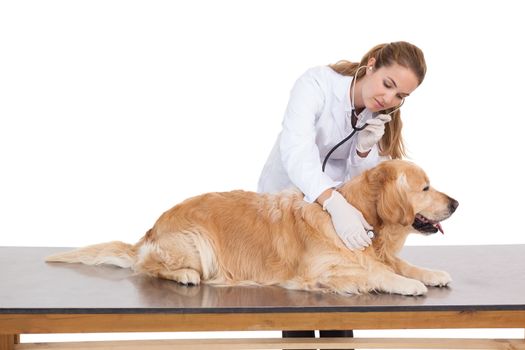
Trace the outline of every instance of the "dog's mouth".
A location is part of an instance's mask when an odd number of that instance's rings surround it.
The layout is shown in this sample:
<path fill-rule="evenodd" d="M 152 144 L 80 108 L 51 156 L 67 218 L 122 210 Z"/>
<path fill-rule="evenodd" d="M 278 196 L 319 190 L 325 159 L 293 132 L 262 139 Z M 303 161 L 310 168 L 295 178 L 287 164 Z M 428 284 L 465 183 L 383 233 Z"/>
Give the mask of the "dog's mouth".
<path fill-rule="evenodd" d="M 441 225 L 438 221 L 434 221 L 429 219 L 418 213 L 417 215 L 416 213 L 415 219 L 412 225 L 415 229 L 421 233 L 427 234 L 431 234 L 435 233 L 439 230 L 443 235 L 445 233 L 444 232 Z"/>

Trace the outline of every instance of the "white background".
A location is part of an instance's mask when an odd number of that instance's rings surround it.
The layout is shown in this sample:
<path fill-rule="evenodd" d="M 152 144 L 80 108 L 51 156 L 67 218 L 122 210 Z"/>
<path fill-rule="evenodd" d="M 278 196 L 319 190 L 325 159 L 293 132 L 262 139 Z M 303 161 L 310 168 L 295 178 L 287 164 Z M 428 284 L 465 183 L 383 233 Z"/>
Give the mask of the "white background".
<path fill-rule="evenodd" d="M 521 222 L 524 172 L 521 162 L 525 73 L 522 13 L 517 1 L 434 1 L 230 1 L 69 1 L 1 1 L 0 11 L 0 245 L 77 246 L 109 240 L 137 241 L 162 212 L 185 198 L 205 192 L 238 189 L 255 190 L 259 173 L 277 136 L 290 89 L 299 75 L 312 66 L 329 64 L 341 59 L 359 61 L 364 53 L 378 43 L 401 40 L 412 42 L 424 51 L 429 69 L 425 81 L 407 100 L 403 108 L 404 134 L 411 158 L 426 170 L 434 186 L 461 202 L 456 214 L 443 224 L 445 235 L 409 238 L 408 245 L 505 244 L 525 243 Z"/>

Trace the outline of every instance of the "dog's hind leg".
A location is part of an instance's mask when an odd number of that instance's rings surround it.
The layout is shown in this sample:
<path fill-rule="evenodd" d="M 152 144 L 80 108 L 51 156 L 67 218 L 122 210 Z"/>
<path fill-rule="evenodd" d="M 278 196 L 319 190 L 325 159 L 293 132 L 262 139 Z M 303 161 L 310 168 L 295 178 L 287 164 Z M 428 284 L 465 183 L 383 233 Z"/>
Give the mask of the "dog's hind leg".
<path fill-rule="evenodd" d="M 139 247 L 137 263 L 133 267 L 134 270 L 152 276 L 176 281 L 182 284 L 191 284 L 196 285 L 200 283 L 201 279 L 206 280 L 211 278 L 216 272 L 216 268 L 215 255 L 208 240 L 204 239 L 199 233 L 193 232 L 178 232 L 176 233 L 164 234 L 162 237 L 152 241 L 146 241 Z"/>
<path fill-rule="evenodd" d="M 200 284 L 200 275 L 198 271 L 187 268 L 176 270 L 175 271 L 167 270 L 160 270 L 158 273 L 158 277 L 175 281 L 182 284 L 187 285 L 196 285 Z"/>

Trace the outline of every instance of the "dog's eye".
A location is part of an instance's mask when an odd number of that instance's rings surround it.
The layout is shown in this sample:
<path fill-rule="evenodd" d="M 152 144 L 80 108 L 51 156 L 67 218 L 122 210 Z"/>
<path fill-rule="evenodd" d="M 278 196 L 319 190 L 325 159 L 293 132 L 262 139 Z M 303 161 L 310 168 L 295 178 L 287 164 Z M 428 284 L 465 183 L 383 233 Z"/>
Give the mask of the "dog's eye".
<path fill-rule="evenodd" d="M 423 191 L 428 191 L 429 190 L 429 186 L 427 186 L 423 188 Z"/>

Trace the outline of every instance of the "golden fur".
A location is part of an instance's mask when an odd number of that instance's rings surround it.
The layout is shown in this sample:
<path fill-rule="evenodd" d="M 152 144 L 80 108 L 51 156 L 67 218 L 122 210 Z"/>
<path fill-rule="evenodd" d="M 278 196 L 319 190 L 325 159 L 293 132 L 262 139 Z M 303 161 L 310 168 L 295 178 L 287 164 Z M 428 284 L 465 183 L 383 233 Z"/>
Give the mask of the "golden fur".
<path fill-rule="evenodd" d="M 110 264 L 131 268 L 135 271 L 185 284 L 197 284 L 201 282 L 225 285 L 251 284 L 276 285 L 291 289 L 326 291 L 341 293 L 363 293 L 374 291 L 412 295 L 424 294 L 427 290 L 425 286 L 445 286 L 452 280 L 446 272 L 414 267 L 397 256 L 410 232 L 416 231 L 412 226 L 416 216 L 423 216 L 433 224 L 449 217 L 458 205 L 456 201 L 431 187 L 424 171 L 412 163 L 398 160 L 385 162 L 344 184 L 339 190 L 348 201 L 362 212 L 368 222 L 374 227 L 375 237 L 371 246 L 362 251 L 352 251 L 347 249 L 334 230 L 328 213 L 318 204 L 305 202 L 299 191 L 286 191 L 276 194 L 261 194 L 243 191 L 204 194 L 186 200 L 162 214 L 154 225 L 136 245 L 117 242 L 103 243 L 48 257 L 47 262 L 79 262 L 87 264 Z"/>

